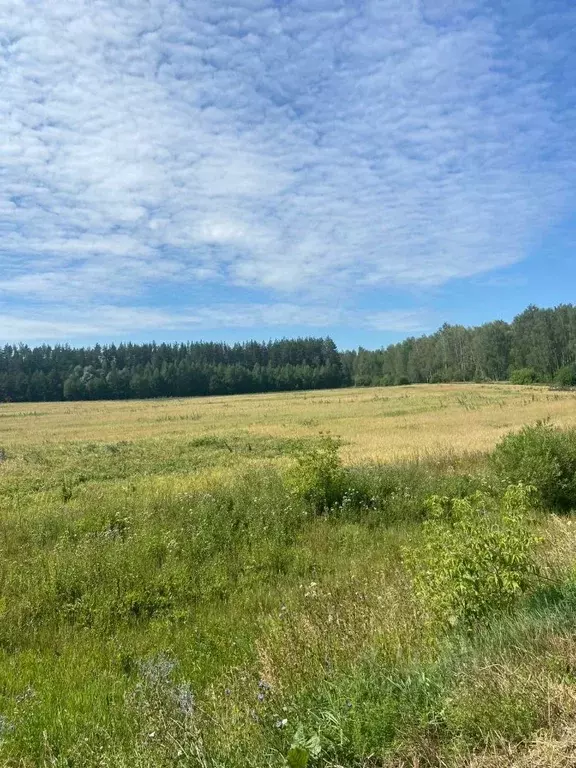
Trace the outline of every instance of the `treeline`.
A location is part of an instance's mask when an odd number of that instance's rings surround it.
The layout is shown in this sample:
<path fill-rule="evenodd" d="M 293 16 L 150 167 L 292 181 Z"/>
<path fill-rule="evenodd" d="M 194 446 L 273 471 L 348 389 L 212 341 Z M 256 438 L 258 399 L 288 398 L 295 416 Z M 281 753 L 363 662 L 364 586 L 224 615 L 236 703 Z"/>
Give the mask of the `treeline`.
<path fill-rule="evenodd" d="M 343 381 L 341 357 L 331 339 L 302 338 L 264 343 L 251 342 L 232 345 L 217 343 L 159 344 L 124 344 L 83 348 L 44 345 L 36 348 L 6 345 L 0 352 L 0 401 L 92 400 L 215 395 L 342 387 Z"/>
<path fill-rule="evenodd" d="M 445 324 L 434 334 L 406 340 L 378 351 L 359 350 L 354 354 L 353 369 L 353 381 L 357 386 L 464 381 L 494 381 L 511 379 L 514 383 L 524 384 L 538 382 L 570 386 L 576 383 L 576 307 L 572 305 L 561 305 L 553 309 L 540 309 L 531 305 L 510 323 L 495 321 L 473 328 Z"/>
<path fill-rule="evenodd" d="M 381 386 L 459 381 L 511 380 L 517 383 L 548 382 L 564 386 L 576 385 L 576 306 L 562 305 L 551 310 L 531 306 L 509 323 L 497 321 L 472 328 L 446 324 L 434 334 L 414 338 L 374 351 L 363 349 L 339 353 L 332 339 L 306 338 L 230 345 L 204 342 L 181 344 L 127 344 L 74 348 L 64 345 L 35 347 L 6 345 L 0 352 L 0 401 L 83 400 L 215 395 L 330 388 L 349 386 Z"/>

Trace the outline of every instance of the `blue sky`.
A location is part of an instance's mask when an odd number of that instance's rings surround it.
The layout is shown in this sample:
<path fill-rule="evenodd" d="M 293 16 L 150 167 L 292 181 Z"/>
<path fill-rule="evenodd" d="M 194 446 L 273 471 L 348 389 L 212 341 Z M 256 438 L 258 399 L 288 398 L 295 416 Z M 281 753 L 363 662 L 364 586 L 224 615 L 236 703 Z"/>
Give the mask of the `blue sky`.
<path fill-rule="evenodd" d="M 378 346 L 449 323 L 475 324 L 498 317 L 509 319 L 528 304 L 552 305 L 574 300 L 576 225 L 576 6 L 569 0 L 509 0 L 500 3 L 459 0 L 43 0 L 4 0 L 0 9 L 0 341 L 88 343 L 107 340 L 240 339 L 309 334 L 332 335 L 341 347 Z"/>

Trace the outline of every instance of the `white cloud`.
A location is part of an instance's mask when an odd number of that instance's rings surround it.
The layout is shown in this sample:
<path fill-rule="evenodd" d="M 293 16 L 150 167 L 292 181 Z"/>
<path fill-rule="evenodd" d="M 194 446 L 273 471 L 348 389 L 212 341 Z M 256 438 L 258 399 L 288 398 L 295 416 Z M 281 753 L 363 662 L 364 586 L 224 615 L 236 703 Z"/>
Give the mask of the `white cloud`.
<path fill-rule="evenodd" d="M 432 323 L 429 313 L 422 310 L 409 311 L 392 310 L 382 312 L 368 313 L 363 317 L 362 324 L 368 328 L 379 331 L 393 331 L 407 333 L 422 333 L 430 329 Z"/>
<path fill-rule="evenodd" d="M 290 303 L 240 305 L 228 303 L 170 312 L 146 308 L 122 307 L 107 305 L 76 307 L 73 311 L 65 310 L 56 317 L 50 308 L 33 309 L 26 316 L 16 313 L 0 313 L 0 331 L 2 339 L 8 342 L 73 341 L 79 338 L 99 339 L 126 338 L 135 331 L 149 333 L 189 332 L 195 335 L 200 331 L 224 328 L 236 328 L 313 327 L 319 330 L 348 325 L 370 329 L 399 332 L 411 332 L 427 330 L 429 325 L 427 314 L 422 311 L 395 311 L 367 314 L 325 306 Z"/>
<path fill-rule="evenodd" d="M 319 325 L 312 311 L 345 296 L 356 319 L 363 291 L 371 287 L 433 286 L 518 262 L 573 199 L 575 128 L 554 85 L 560 69 L 576 64 L 569 30 L 576 20 L 573 8 L 522 19 L 509 10 L 458 0 L 367 0 L 363 2 L 320 0 L 237 0 L 233 3 L 179 0 L 5 0 L 0 11 L 0 167 L 0 295 L 24 307 L 32 300 L 46 303 L 40 320 L 21 321 L 21 310 L 4 310 L 2 335 L 82 335 L 88 326 L 61 320 L 63 306 L 72 317 L 77 302 L 102 303 L 104 315 L 116 301 L 114 328 L 126 332 L 141 326 L 135 303 L 161 304 L 153 289 L 174 290 L 185 308 L 188 290 L 208 280 L 241 302 L 243 289 L 260 289 L 270 297 L 263 320 L 273 326 L 272 300 L 285 318 L 287 306 L 299 307 L 292 321 Z M 186 310 L 164 306 L 162 310 L 146 309 L 152 328 L 177 327 Z M 199 324 L 214 322 L 221 310 L 215 305 L 196 314 Z M 261 322 L 257 307 L 246 310 L 246 325 Z M 385 324 L 398 313 L 371 313 Z M 405 330 L 419 321 L 409 314 Z"/>

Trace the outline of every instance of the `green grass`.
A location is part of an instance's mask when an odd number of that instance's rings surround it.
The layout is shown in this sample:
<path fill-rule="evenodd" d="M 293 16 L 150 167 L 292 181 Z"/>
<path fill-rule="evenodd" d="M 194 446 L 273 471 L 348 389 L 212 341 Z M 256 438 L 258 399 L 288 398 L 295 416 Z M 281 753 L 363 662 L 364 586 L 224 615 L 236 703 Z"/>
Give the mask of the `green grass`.
<path fill-rule="evenodd" d="M 575 714 L 576 539 L 569 534 L 570 516 L 554 520 L 539 510 L 537 523 L 546 540 L 538 552 L 544 576 L 508 610 L 496 612 L 472 628 L 430 629 L 416 600 L 403 553 L 422 546 L 430 495 L 463 498 L 479 490 L 499 496 L 502 488 L 483 454 L 449 455 L 385 465 L 369 464 L 341 468 L 336 475 L 332 509 L 325 512 L 287 481 L 287 469 L 302 452 L 323 444 L 317 437 L 295 439 L 249 435 L 240 430 L 230 435 L 28 445 L 12 448 L 0 471 L 0 764 L 8 766 L 129 767 L 281 768 L 297 733 L 320 746 L 308 765 L 361 768 L 408 765 L 465 766 L 477 755 L 525 748 L 540 731 L 554 738 Z"/>

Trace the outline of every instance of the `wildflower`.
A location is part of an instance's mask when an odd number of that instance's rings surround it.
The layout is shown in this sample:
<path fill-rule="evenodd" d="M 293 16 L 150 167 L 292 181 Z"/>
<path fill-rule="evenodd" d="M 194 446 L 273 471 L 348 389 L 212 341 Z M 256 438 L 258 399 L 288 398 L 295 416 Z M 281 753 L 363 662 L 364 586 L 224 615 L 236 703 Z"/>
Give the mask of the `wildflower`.
<path fill-rule="evenodd" d="M 178 707 L 183 714 L 190 715 L 194 714 L 194 707 L 195 703 L 194 696 L 187 684 L 182 684 L 175 689 L 175 700 Z"/>
<path fill-rule="evenodd" d="M 285 717 L 284 719 L 280 719 L 276 721 L 275 726 L 276 728 L 281 729 L 287 726 L 288 722 L 288 721 Z"/>
<path fill-rule="evenodd" d="M 142 677 L 149 685 L 157 685 L 168 682 L 172 672 L 176 666 L 176 662 L 164 654 L 159 654 L 157 657 L 145 660 L 139 663 L 139 670 Z"/>

